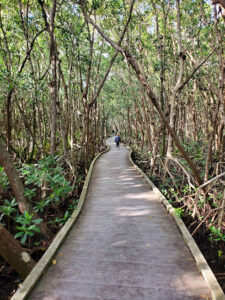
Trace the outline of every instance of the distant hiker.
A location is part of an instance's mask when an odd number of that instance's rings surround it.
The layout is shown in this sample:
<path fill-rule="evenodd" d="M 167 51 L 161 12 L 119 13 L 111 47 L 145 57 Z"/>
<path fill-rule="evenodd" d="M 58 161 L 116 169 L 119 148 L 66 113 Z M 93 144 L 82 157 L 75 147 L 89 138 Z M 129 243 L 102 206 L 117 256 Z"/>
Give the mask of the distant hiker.
<path fill-rule="evenodd" d="M 115 138 L 116 148 L 119 148 L 119 144 L 121 141 L 121 139 L 119 135 L 118 134 Z"/>

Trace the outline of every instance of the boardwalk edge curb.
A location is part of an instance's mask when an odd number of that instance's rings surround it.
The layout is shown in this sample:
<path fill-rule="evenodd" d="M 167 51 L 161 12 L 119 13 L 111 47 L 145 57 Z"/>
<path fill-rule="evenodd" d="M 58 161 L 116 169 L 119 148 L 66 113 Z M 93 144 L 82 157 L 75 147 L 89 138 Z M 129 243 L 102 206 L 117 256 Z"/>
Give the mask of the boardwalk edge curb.
<path fill-rule="evenodd" d="M 107 145 L 107 149 L 97 155 L 94 159 L 91 164 L 86 178 L 84 184 L 79 200 L 77 207 L 72 214 L 60 231 L 59 231 L 50 245 L 42 257 L 35 266 L 19 288 L 16 292 L 11 298 L 11 300 L 22 300 L 26 298 L 30 293 L 33 288 L 36 284 L 45 271 L 48 266 L 51 262 L 56 252 L 74 224 L 81 211 L 85 199 L 89 184 L 93 168 L 96 162 L 101 155 L 109 151 L 110 149 L 109 145 Z"/>
<path fill-rule="evenodd" d="M 207 262 L 196 243 L 183 222 L 181 218 L 178 217 L 175 210 L 172 206 L 164 196 L 148 177 L 134 162 L 132 158 L 132 150 L 128 147 L 129 151 L 129 159 L 134 168 L 138 171 L 153 190 L 155 192 L 159 194 L 160 200 L 166 208 L 167 210 L 173 218 L 179 229 L 196 262 L 197 267 L 202 274 L 210 290 L 211 294 L 212 300 L 225 300 L 225 295 L 215 276 L 212 271 Z"/>

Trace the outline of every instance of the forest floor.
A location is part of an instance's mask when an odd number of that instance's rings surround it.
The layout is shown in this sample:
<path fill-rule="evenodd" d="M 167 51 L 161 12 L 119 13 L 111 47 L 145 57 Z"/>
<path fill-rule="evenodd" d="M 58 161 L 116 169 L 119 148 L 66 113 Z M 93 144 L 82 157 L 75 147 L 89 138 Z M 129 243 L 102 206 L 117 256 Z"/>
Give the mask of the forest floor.
<path fill-rule="evenodd" d="M 15 271 L 0 257 L 0 300 L 5 300 L 9 299 L 16 290 L 21 281 L 21 280 Z"/>
<path fill-rule="evenodd" d="M 196 243 L 204 256 L 217 279 L 217 280 L 225 293 L 225 272 L 224 274 L 225 266 L 225 243 L 222 241 L 218 241 L 218 242 L 210 240 L 210 233 L 206 226 L 202 225 L 193 237 Z M 194 220 L 191 216 L 189 212 L 182 209 L 182 213 L 180 216 L 191 234 L 191 230 L 194 223 L 195 228 L 200 224 L 200 220 L 196 218 Z M 150 161 L 148 162 L 145 160 L 143 164 L 143 157 L 140 156 L 140 152 L 135 150 L 132 154 L 133 161 L 142 169 L 142 171 L 148 174 L 148 169 L 147 165 L 150 165 Z M 163 187 L 168 189 L 168 186 L 172 187 L 173 183 L 168 180 L 163 186 L 161 173 L 158 177 L 157 174 L 157 169 L 153 176 L 149 179 L 162 191 Z M 171 202 L 173 203 L 169 202 L 178 210 L 183 207 L 183 203 L 179 203 L 175 201 Z M 171 200 L 172 196 L 170 198 L 166 200 Z M 176 196 L 179 197 L 179 195 Z M 220 253 L 220 255 L 217 254 Z"/>

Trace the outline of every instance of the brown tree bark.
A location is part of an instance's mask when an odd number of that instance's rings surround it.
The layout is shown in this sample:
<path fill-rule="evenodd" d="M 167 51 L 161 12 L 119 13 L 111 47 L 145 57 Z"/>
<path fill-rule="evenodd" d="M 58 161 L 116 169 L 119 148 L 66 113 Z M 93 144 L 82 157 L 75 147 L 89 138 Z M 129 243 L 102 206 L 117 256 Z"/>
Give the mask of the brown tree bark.
<path fill-rule="evenodd" d="M 179 64 L 179 74 L 177 78 L 176 83 L 172 91 L 172 93 L 170 103 L 170 126 L 174 131 L 175 129 L 176 107 L 176 97 L 180 86 L 182 81 L 184 70 L 184 63 L 183 48 L 181 40 L 181 35 L 180 14 L 180 1 L 176 0 L 177 23 L 178 48 Z M 165 169 L 164 180 L 169 167 L 169 162 L 171 155 L 172 157 L 173 143 L 173 139 L 171 135 L 169 134 L 167 150 L 167 153 L 165 165 Z"/>
<path fill-rule="evenodd" d="M 221 47 L 217 49 L 217 50 L 219 61 L 219 65 L 220 71 L 218 80 L 219 84 L 219 89 L 218 94 L 217 105 L 221 104 L 222 107 L 221 122 L 222 127 L 224 127 L 225 121 L 225 60 L 224 49 Z M 215 36 L 215 40 L 217 44 L 219 44 L 223 45 L 224 43 L 224 30 L 219 28 L 219 21 L 217 17 L 217 13 L 214 5 L 214 21 L 215 25 L 214 26 Z M 223 165 L 225 152 L 224 150 L 225 142 L 225 133 L 223 133 L 223 145 L 220 158 L 221 166 Z M 212 135 L 214 135 L 215 129 L 214 127 L 213 130 Z M 217 118 L 216 114 L 214 118 Z M 224 21 L 225 23 L 225 19 L 224 17 Z"/>
<path fill-rule="evenodd" d="M 8 152 L 1 142 L 0 143 L 0 165 L 2 165 L 6 173 L 12 189 L 15 196 L 16 200 L 18 203 L 20 212 L 23 213 L 26 211 L 33 214 L 35 218 L 39 218 L 38 217 L 34 211 L 32 206 L 26 199 L 24 195 L 24 187 L 22 182 L 14 166 L 9 153 Z M 41 234 L 41 235 L 47 239 L 49 238 L 48 230 L 46 224 L 42 222 L 39 226 Z"/>
<path fill-rule="evenodd" d="M 140 91 L 141 105 L 143 114 L 144 116 L 145 128 L 146 132 L 146 136 L 148 144 L 148 147 L 150 151 L 151 151 L 153 147 L 152 144 L 150 129 L 149 119 L 148 119 L 146 103 L 145 102 L 145 96 L 144 92 L 141 86 Z"/>
<path fill-rule="evenodd" d="M 50 84 L 51 105 L 51 142 L 50 153 L 51 155 L 55 155 L 56 147 L 56 121 L 57 117 L 56 112 L 57 92 L 57 66 L 56 68 L 57 62 L 56 48 L 55 41 L 55 37 L 54 30 L 55 24 L 56 4 L 56 0 L 52 0 L 52 6 L 50 24 L 49 28 L 50 40 L 50 58 L 51 64 L 52 76 Z"/>
<path fill-rule="evenodd" d="M 50 65 L 52 73 L 52 76 L 50 81 L 50 85 L 51 107 L 51 138 L 50 153 L 51 155 L 55 155 L 56 147 L 56 123 L 57 119 L 56 110 L 56 104 L 58 95 L 57 90 L 57 46 L 56 44 L 54 31 L 55 27 L 55 18 L 56 12 L 57 0 L 52 0 L 52 6 L 50 16 L 50 22 L 48 22 L 47 14 L 44 5 L 44 1 L 40 0 L 38 0 L 42 10 L 42 14 L 45 22 L 46 27 L 50 37 Z"/>
<path fill-rule="evenodd" d="M 0 224 L 0 254 L 11 267 L 18 273 L 21 278 L 21 279 L 25 279 L 30 272 L 32 270 L 36 263 L 35 262 L 26 251 L 20 244 L 17 240 L 15 240 L 13 236 L 5 229 L 1 223 Z"/>
<path fill-rule="evenodd" d="M 153 6 L 155 17 L 156 30 L 157 38 L 158 45 L 157 50 L 160 63 L 160 96 L 161 108 L 164 113 L 165 107 L 165 86 L 164 88 L 165 82 L 165 66 L 166 58 L 164 48 L 165 47 L 166 35 L 167 21 L 170 8 L 170 5 L 163 2 L 162 1 L 163 13 L 163 35 L 160 34 L 160 28 L 159 19 L 158 15 L 160 10 L 158 9 L 157 9 L 156 5 L 157 1 L 150 0 Z M 164 156 L 166 152 L 166 130 L 165 125 L 163 125 L 162 132 L 162 145 L 161 154 Z M 158 142 L 158 137 L 157 135 L 156 142 L 157 144 Z M 158 146 L 156 146 L 153 151 L 155 151 L 157 147 Z"/>

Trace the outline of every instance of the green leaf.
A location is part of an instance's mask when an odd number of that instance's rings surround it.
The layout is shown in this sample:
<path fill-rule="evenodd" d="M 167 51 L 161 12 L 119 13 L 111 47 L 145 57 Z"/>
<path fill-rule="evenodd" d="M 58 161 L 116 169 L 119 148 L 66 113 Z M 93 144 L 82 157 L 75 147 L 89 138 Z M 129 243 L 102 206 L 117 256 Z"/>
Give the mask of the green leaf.
<path fill-rule="evenodd" d="M 34 225 L 35 224 L 39 224 L 44 220 L 40 218 L 41 219 L 37 219 L 33 220 Z"/>
<path fill-rule="evenodd" d="M 24 234 L 21 240 L 21 243 L 24 244 L 25 244 L 25 243 L 27 239 L 27 234 Z"/>
<path fill-rule="evenodd" d="M 21 237 L 24 233 L 20 231 L 21 232 L 16 233 L 14 236 L 14 238 Z"/>
<path fill-rule="evenodd" d="M 40 229 L 37 227 L 33 228 L 33 232 L 34 231 L 38 233 L 40 232 Z"/>
<path fill-rule="evenodd" d="M 26 231 L 28 229 L 26 227 L 22 227 L 19 226 L 15 228 L 22 231 Z"/>

